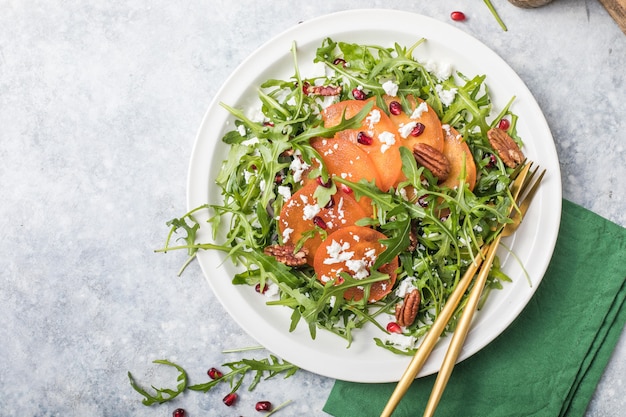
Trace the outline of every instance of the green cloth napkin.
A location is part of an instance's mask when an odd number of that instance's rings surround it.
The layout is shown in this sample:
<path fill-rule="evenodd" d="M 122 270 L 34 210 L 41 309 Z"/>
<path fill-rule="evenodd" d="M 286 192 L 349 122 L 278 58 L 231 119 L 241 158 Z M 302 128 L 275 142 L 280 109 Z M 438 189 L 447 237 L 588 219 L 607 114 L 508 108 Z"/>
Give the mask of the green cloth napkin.
<path fill-rule="evenodd" d="M 436 416 L 493 417 L 516 416 L 583 416 L 626 321 L 626 229 L 619 226 L 579 206 L 564 200 L 560 231 L 551 263 L 536 293 L 517 319 L 495 340 L 475 355 L 456 365 L 436 412 Z M 357 417 L 379 416 L 396 384 L 364 384 L 336 381 L 324 408 L 326 412 L 337 417 Z M 422 416 L 436 376 L 432 375 L 415 380 L 392 416 Z"/>

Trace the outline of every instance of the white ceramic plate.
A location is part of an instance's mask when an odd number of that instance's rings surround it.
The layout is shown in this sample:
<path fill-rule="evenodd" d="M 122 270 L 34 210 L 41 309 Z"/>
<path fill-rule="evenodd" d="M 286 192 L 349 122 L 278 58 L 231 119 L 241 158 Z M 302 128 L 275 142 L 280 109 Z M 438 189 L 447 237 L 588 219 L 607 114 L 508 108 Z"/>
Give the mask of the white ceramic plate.
<path fill-rule="evenodd" d="M 522 226 L 516 235 L 505 242 L 514 252 L 526 269 L 532 281 L 532 287 L 518 264 L 504 249 L 500 252 L 505 271 L 514 279 L 502 290 L 493 292 L 484 307 L 476 316 L 459 360 L 463 360 L 481 349 L 501 333 L 518 315 L 532 296 L 544 274 L 553 252 L 559 226 L 561 210 L 561 184 L 558 160 L 550 130 L 537 103 L 523 82 L 505 62 L 486 46 L 467 34 L 447 24 L 417 14 L 388 10 L 354 10 L 329 15 L 304 22 L 267 42 L 242 63 L 220 89 L 209 108 L 199 129 L 190 164 L 188 184 L 188 207 L 192 209 L 202 204 L 219 202 L 219 191 L 214 182 L 222 161 L 227 156 L 227 148 L 221 141 L 222 136 L 234 127 L 231 116 L 218 103 L 223 102 L 237 108 L 248 108 L 256 103 L 256 87 L 269 78 L 287 79 L 294 73 L 290 47 L 296 41 L 301 71 L 305 76 L 312 67 L 316 49 L 326 37 L 341 41 L 391 46 L 396 42 L 408 47 L 424 36 L 428 41 L 416 49 L 419 61 L 431 59 L 437 62 L 448 63 L 467 76 L 486 74 L 494 106 L 493 116 L 513 97 L 517 96 L 512 109 L 519 116 L 518 131 L 525 142 L 524 150 L 527 157 L 549 170 Z M 198 254 L 198 259 L 210 286 L 225 308 L 240 326 L 268 350 L 306 370 L 337 379 L 368 383 L 397 381 L 410 361 L 410 357 L 393 354 L 374 345 L 374 329 L 357 330 L 352 346 L 348 349 L 344 340 L 328 332 L 318 331 L 316 340 L 311 340 L 307 327 L 301 324 L 293 333 L 288 332 L 291 309 L 265 306 L 266 299 L 247 286 L 233 286 L 230 281 L 236 270 L 218 252 L 206 251 Z M 449 341 L 444 338 L 436 347 L 419 376 L 431 374 L 438 371 Z M 208 240 L 209 232 L 207 225 L 200 230 L 199 238 Z"/>

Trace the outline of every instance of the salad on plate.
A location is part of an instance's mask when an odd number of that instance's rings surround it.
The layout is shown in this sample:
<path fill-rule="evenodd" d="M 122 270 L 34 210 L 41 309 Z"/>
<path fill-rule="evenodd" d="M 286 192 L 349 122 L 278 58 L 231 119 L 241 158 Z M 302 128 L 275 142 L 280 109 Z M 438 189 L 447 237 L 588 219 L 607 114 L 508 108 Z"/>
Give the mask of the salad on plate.
<path fill-rule="evenodd" d="M 320 328 L 344 338 L 348 347 L 360 329 L 367 325 L 380 329 L 373 343 L 394 353 L 412 355 L 481 246 L 493 240 L 507 218 L 513 200 L 508 187 L 517 168 L 523 161 L 522 142 L 516 130 L 517 116 L 509 109 L 514 97 L 502 110 L 493 109 L 485 77 L 458 73 L 449 64 L 420 59 L 421 39 L 409 47 L 395 44 L 391 47 L 338 41 L 326 37 L 316 49 L 313 73 L 301 73 L 297 46 L 292 45 L 293 75 L 286 79 L 269 79 L 258 86 L 258 104 L 251 108 L 236 108 L 227 103 L 220 103 L 233 116 L 233 126 L 221 139 L 229 147 L 214 183 L 219 188 L 222 201 L 203 205 L 168 223 L 171 228 L 164 250 L 185 248 L 191 261 L 200 250 L 218 251 L 239 268 L 231 284 L 246 286 L 267 298 L 268 308 L 284 307 L 290 309 L 290 332 L 304 324 L 313 339 Z M 496 260 L 491 270 L 483 299 L 509 279 Z M 196 214 L 207 211 L 212 233 L 211 242 L 198 241 Z M 177 247 L 169 243 L 181 232 L 188 243 Z M 463 302 L 446 329 L 452 331 Z"/>

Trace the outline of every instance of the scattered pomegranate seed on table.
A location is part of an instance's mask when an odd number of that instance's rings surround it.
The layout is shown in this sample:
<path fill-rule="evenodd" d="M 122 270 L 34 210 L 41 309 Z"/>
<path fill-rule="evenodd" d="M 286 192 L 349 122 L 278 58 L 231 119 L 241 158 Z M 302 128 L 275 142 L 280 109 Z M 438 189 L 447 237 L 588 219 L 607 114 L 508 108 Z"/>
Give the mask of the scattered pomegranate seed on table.
<path fill-rule="evenodd" d="M 207 371 L 208 376 L 213 380 L 221 378 L 224 375 L 219 370 L 213 367 Z"/>
<path fill-rule="evenodd" d="M 238 396 L 236 393 L 232 392 L 228 394 L 223 398 L 223 403 L 227 406 L 232 406 L 236 401 L 238 397 Z"/>
<path fill-rule="evenodd" d="M 465 14 L 463 12 L 459 11 L 453 11 L 450 15 L 451 19 L 455 21 L 464 21 L 466 18 Z"/>
<path fill-rule="evenodd" d="M 186 412 L 185 411 L 185 410 L 181 408 L 177 408 L 179 409 L 174 410 L 172 414 L 173 417 L 185 417 Z"/>
<path fill-rule="evenodd" d="M 272 406 L 271 402 L 267 401 L 260 401 L 256 403 L 255 407 L 256 411 L 271 411 Z"/>

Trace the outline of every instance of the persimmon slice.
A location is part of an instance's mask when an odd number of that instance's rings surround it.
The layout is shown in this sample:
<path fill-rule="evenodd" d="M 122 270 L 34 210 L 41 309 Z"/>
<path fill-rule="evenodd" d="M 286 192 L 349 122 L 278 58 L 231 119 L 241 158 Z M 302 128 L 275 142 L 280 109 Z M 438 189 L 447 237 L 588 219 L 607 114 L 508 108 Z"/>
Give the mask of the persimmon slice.
<path fill-rule="evenodd" d="M 369 216 L 352 196 L 339 189 L 332 197 L 332 204 L 328 204 L 324 207 L 319 206 L 314 196 L 315 191 L 319 184 L 315 181 L 310 181 L 292 195 L 290 199 L 283 205 L 278 221 L 279 230 L 284 244 L 297 244 L 305 233 L 315 231 L 317 226 L 329 234 L 338 229 L 353 225 L 357 220 Z M 315 253 L 322 241 L 321 233 L 315 233 L 304 242 L 303 246 L 307 251 L 307 262 L 312 266 Z"/>
<path fill-rule="evenodd" d="M 406 147 L 412 150 L 414 145 L 418 143 L 425 143 L 438 150 L 443 152 L 444 144 L 444 135 L 442 129 L 442 125 L 437 114 L 427 102 L 419 98 L 410 95 L 406 97 L 410 105 L 410 114 L 402 111 L 398 114 L 390 114 L 390 119 L 396 127 L 401 145 Z M 422 133 L 416 136 L 411 133 L 417 122 L 424 125 L 424 129 Z M 388 106 L 393 101 L 400 103 L 399 98 L 386 95 L 382 97 Z"/>
<path fill-rule="evenodd" d="M 443 182 L 439 185 L 451 188 L 458 186 L 464 168 L 466 175 L 465 180 L 468 185 L 470 190 L 473 190 L 476 182 L 476 166 L 470 149 L 457 130 L 448 125 L 444 125 L 443 129 L 444 137 L 444 146 L 443 153 L 449 160 L 451 167 L 447 180 Z"/>
<path fill-rule="evenodd" d="M 340 282 L 340 272 L 346 272 L 356 279 L 363 279 L 370 275 L 370 269 L 376 259 L 387 247 L 379 241 L 387 237 L 383 234 L 371 228 L 354 225 L 342 228 L 328 235 L 327 239 L 318 247 L 314 260 L 314 268 L 319 282 L 326 283 L 330 280 L 335 279 Z M 378 301 L 391 292 L 396 280 L 398 264 L 397 256 L 390 262 L 380 267 L 379 271 L 389 275 L 389 279 L 371 284 L 368 303 Z M 344 293 L 344 298 L 348 300 L 360 301 L 364 295 L 363 289 L 358 287 L 350 287 Z"/>
<path fill-rule="evenodd" d="M 356 145 L 348 141 L 334 137 L 329 139 L 321 138 L 314 138 L 310 141 L 312 146 L 320 155 L 328 172 L 330 177 L 337 176 L 352 182 L 358 182 L 363 179 L 369 182 L 374 181 L 379 188 L 381 187 L 381 179 L 368 154 Z M 357 200 L 366 213 L 371 216 L 373 212 L 370 198 L 362 197 Z"/>
<path fill-rule="evenodd" d="M 348 141 L 358 146 L 367 153 L 380 177 L 380 189 L 387 192 L 395 183 L 401 173 L 401 160 L 399 150 L 400 145 L 395 127 L 385 112 L 374 105 L 369 114 L 362 122 L 360 129 L 347 129 L 337 133 L 334 137 Z M 325 127 L 331 127 L 340 123 L 345 112 L 345 118 L 350 118 L 356 115 L 369 101 L 347 100 L 329 106 L 322 112 Z"/>

